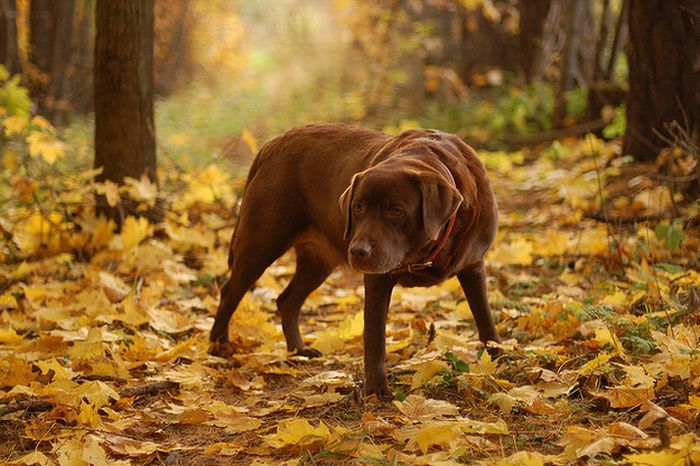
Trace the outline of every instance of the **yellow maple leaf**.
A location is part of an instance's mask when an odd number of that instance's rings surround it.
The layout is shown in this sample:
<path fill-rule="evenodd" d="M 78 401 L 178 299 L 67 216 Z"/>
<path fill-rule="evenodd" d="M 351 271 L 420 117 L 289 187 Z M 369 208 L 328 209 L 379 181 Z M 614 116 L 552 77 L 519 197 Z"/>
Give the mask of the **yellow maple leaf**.
<path fill-rule="evenodd" d="M 11 355 L 0 362 L 0 380 L 3 380 L 5 385 L 13 386 L 26 385 L 35 380 L 37 375 L 32 364 L 24 360 Z"/>
<path fill-rule="evenodd" d="M 488 260 L 494 263 L 504 265 L 529 265 L 533 262 L 532 253 L 535 245 L 529 240 L 521 236 L 517 236 L 509 242 L 504 241 L 498 242 L 488 255 Z"/>
<path fill-rule="evenodd" d="M 27 126 L 28 122 L 27 118 L 20 116 L 14 115 L 8 117 L 4 119 L 3 124 L 7 136 L 11 136 L 15 134 L 20 134 L 24 131 Z"/>
<path fill-rule="evenodd" d="M 361 311 L 345 318 L 338 327 L 338 337 L 344 340 L 348 340 L 363 334 L 364 328 L 364 316 L 362 311 Z"/>
<path fill-rule="evenodd" d="M 570 239 L 568 250 L 579 254 L 596 255 L 607 254 L 609 248 L 608 233 L 605 227 L 601 226 L 596 226 L 596 227 L 584 230 Z"/>
<path fill-rule="evenodd" d="M 411 390 L 421 387 L 423 385 L 441 370 L 447 367 L 446 363 L 440 360 L 431 360 L 420 364 L 416 367 L 416 371 L 413 375 L 411 385 Z"/>
<path fill-rule="evenodd" d="M 160 362 L 165 362 L 170 361 L 181 355 L 191 349 L 197 342 L 195 338 L 191 338 L 181 342 L 176 345 L 170 349 L 166 351 L 159 353 L 153 357 L 153 360 Z"/>
<path fill-rule="evenodd" d="M 119 201 L 120 201 L 119 186 L 118 184 L 110 180 L 106 180 L 102 182 L 94 182 L 93 185 L 94 188 L 97 193 L 104 196 L 109 206 L 112 207 L 116 206 Z"/>
<path fill-rule="evenodd" d="M 122 249 L 125 251 L 129 251 L 145 239 L 153 234 L 153 227 L 146 218 L 129 216 L 124 220 L 120 237 L 122 242 Z"/>
<path fill-rule="evenodd" d="M 99 284 L 104 292 L 111 302 L 121 302 L 131 291 L 131 287 L 127 286 L 120 278 L 106 271 L 99 271 L 98 275 L 99 279 Z"/>
<path fill-rule="evenodd" d="M 331 433 L 322 420 L 315 428 L 306 418 L 297 418 L 282 421 L 278 426 L 275 434 L 271 434 L 264 437 L 267 443 L 276 448 L 280 448 L 286 445 L 308 445 L 320 441 L 324 442 L 329 439 Z"/>
<path fill-rule="evenodd" d="M 591 392 L 596 397 L 607 399 L 613 408 L 629 408 L 637 406 L 648 400 L 654 396 L 654 392 L 653 388 L 647 387 L 635 387 L 628 385 L 618 385 L 602 391 Z"/>
<path fill-rule="evenodd" d="M 17 343 L 23 340 L 22 336 L 18 335 L 13 328 L 8 326 L 6 329 L 0 328 L 0 344 L 12 344 Z"/>
<path fill-rule="evenodd" d="M 139 180 L 129 177 L 124 178 L 124 183 L 127 192 L 132 199 L 143 202 L 150 206 L 154 205 L 158 194 L 158 185 L 154 182 L 144 173 Z"/>
<path fill-rule="evenodd" d="M 419 395 L 411 394 L 403 401 L 393 401 L 394 404 L 405 417 L 414 422 L 421 421 L 426 421 L 438 418 L 454 416 L 458 415 L 459 411 L 458 407 L 442 400 L 427 399 Z"/>
<path fill-rule="evenodd" d="M 490 396 L 488 401 L 497 405 L 502 412 L 506 413 L 510 413 L 518 400 L 509 394 L 500 392 L 496 392 Z"/>
<path fill-rule="evenodd" d="M 207 368 L 199 362 L 194 363 L 186 366 L 180 366 L 163 372 L 163 374 L 168 381 L 174 382 L 179 384 L 184 388 L 190 390 L 200 390 L 203 388 L 207 375 Z"/>
<path fill-rule="evenodd" d="M 34 451 L 15 460 L 7 464 L 22 465 L 35 465 L 46 466 L 54 464 L 45 454 L 39 451 Z"/>
<path fill-rule="evenodd" d="M 536 240 L 536 250 L 538 255 L 543 256 L 558 256 L 564 254 L 568 249 L 570 233 L 551 228 L 547 228 L 542 236 Z"/>
<path fill-rule="evenodd" d="M 477 365 L 473 366 L 474 372 L 487 375 L 493 375 L 498 365 L 497 361 L 493 361 L 490 355 L 487 351 L 483 351 Z"/>
<path fill-rule="evenodd" d="M 659 186 L 654 188 L 646 188 L 634 196 L 633 203 L 654 213 L 659 214 L 667 212 L 672 203 L 671 192 L 667 186 Z M 677 201 L 682 200 L 679 197 Z"/>
<path fill-rule="evenodd" d="M 415 441 L 424 455 L 432 445 L 436 445 L 441 446 L 446 445 L 458 437 L 462 435 L 459 425 L 451 422 L 445 422 L 429 425 L 419 430 L 415 437 Z"/>
<path fill-rule="evenodd" d="M 681 466 L 687 464 L 685 455 L 681 452 L 674 451 L 670 449 L 666 449 L 658 452 L 655 451 L 642 453 L 636 453 L 626 454 L 624 457 L 625 463 L 640 466 L 648 465 L 649 466 L 656 466 L 667 465 L 672 466 L 676 465 Z"/>
<path fill-rule="evenodd" d="M 232 318 L 230 327 L 232 336 L 237 337 L 246 342 L 253 343 L 267 342 L 272 343 L 279 340 L 281 335 L 274 323 L 270 321 L 270 316 L 262 311 L 260 307 L 253 304 L 253 298 L 248 294 L 242 300 Z"/>
<path fill-rule="evenodd" d="M 41 370 L 42 374 L 46 375 L 51 371 L 53 371 L 52 381 L 63 380 L 72 380 L 74 373 L 72 369 L 62 366 L 56 359 L 52 359 L 49 361 L 36 361 L 34 364 Z"/>
<path fill-rule="evenodd" d="M 607 295 L 601 299 L 601 303 L 610 305 L 614 307 L 621 307 L 627 304 L 627 295 L 623 291 L 619 290 L 611 295 Z"/>
<path fill-rule="evenodd" d="M 108 404 L 111 400 L 118 401 L 120 398 L 119 394 L 107 384 L 101 381 L 90 381 L 82 384 L 76 389 L 74 391 L 77 400 L 85 399 L 86 400 L 97 409 L 101 408 Z"/>
<path fill-rule="evenodd" d="M 95 406 L 89 403 L 81 402 L 80 411 L 77 420 L 82 424 L 88 426 L 92 428 L 97 428 L 101 423 L 101 419 Z"/>
<path fill-rule="evenodd" d="M 239 444 L 223 442 L 218 442 L 208 446 L 203 452 L 204 456 L 205 455 L 237 456 L 245 447 Z"/>
<path fill-rule="evenodd" d="M 335 328 L 329 328 L 316 334 L 316 339 L 312 346 L 320 351 L 324 354 L 331 354 L 336 351 L 343 349 L 346 341 L 350 340 L 363 334 L 364 324 L 364 319 L 363 312 L 360 311 L 353 314 L 347 315 L 339 325 Z"/>
<path fill-rule="evenodd" d="M 595 329 L 595 340 L 601 347 L 607 345 L 605 344 L 610 344 L 613 348 L 618 356 L 627 361 L 627 356 L 623 346 L 617 335 L 613 333 L 606 327 L 604 328 Z"/>
<path fill-rule="evenodd" d="M 700 410 L 700 396 L 693 395 L 689 395 L 689 404 L 694 408 Z"/>
<path fill-rule="evenodd" d="M 103 436 L 106 437 L 106 444 L 112 452 L 118 455 L 131 456 L 139 456 L 151 454 L 158 450 L 159 445 L 157 443 L 150 441 L 144 441 L 114 434 L 107 433 Z M 130 464 L 128 461 L 126 464 Z"/>
<path fill-rule="evenodd" d="M 53 128 L 50 122 L 43 117 L 39 115 L 35 116 L 31 119 L 31 124 L 45 130 L 53 130 Z"/>
<path fill-rule="evenodd" d="M 586 363 L 579 368 L 577 371 L 583 375 L 588 375 L 592 374 L 604 366 L 613 356 L 613 354 L 605 352 L 603 352 L 596 355 L 596 357 Z"/>
<path fill-rule="evenodd" d="M 31 156 L 43 158 L 47 163 L 52 164 L 59 158 L 62 158 L 65 154 L 64 145 L 51 134 L 42 132 L 35 131 L 26 136 L 26 140 L 29 145 L 29 152 Z"/>
<path fill-rule="evenodd" d="M 556 464 L 557 457 L 553 455 L 544 455 L 536 451 L 519 451 L 493 464 L 495 466 L 543 466 L 551 463 Z"/>
<path fill-rule="evenodd" d="M 129 295 L 126 299 L 121 302 L 119 308 L 120 312 L 117 314 L 112 316 L 113 319 L 136 327 L 150 322 L 151 317 L 148 312 L 141 303 L 139 303 L 133 295 Z"/>

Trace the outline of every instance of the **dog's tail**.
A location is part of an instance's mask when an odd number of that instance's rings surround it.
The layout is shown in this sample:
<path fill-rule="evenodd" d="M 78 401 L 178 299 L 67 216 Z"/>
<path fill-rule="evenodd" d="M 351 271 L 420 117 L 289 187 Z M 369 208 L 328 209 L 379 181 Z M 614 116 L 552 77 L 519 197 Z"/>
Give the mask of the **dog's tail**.
<path fill-rule="evenodd" d="M 250 167 L 242 193 L 241 199 L 245 198 L 246 191 L 248 187 L 258 171 L 261 164 L 266 155 L 275 149 L 276 144 L 275 143 L 279 137 L 268 142 L 261 147 L 253 161 Z M 230 245 L 228 255 L 228 264 L 229 270 L 232 268 L 234 243 L 235 245 L 238 228 L 238 224 L 240 220 L 240 216 L 235 225 Z"/>

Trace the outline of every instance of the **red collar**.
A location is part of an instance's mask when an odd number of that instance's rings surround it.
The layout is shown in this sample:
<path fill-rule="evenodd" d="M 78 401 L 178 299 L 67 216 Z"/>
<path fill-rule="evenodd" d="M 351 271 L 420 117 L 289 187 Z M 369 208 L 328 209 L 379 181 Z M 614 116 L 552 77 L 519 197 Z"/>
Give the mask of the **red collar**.
<path fill-rule="evenodd" d="M 389 272 L 392 275 L 404 273 L 411 273 L 427 269 L 433 267 L 433 261 L 444 247 L 454 227 L 456 221 L 458 209 L 457 209 L 451 218 L 448 226 L 440 242 L 426 260 L 397 267 Z M 438 162 L 445 171 L 453 186 L 456 188 L 456 183 L 450 170 L 442 161 L 438 160 Z"/>

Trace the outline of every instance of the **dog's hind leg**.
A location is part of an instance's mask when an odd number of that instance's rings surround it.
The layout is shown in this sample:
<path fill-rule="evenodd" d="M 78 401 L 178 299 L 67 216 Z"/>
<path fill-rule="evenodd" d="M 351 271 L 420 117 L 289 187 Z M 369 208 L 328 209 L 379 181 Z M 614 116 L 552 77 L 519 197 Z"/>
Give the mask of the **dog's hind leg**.
<path fill-rule="evenodd" d="M 222 288 L 220 301 L 210 335 L 210 340 L 213 344 L 210 348 L 210 353 L 225 356 L 230 355 L 231 351 L 228 332 L 230 318 L 245 294 L 268 267 L 287 250 L 291 247 L 298 228 L 288 217 L 268 215 L 255 207 L 258 203 L 253 203 L 248 206 L 242 206 L 241 213 L 232 242 L 230 253 L 230 277 Z"/>
<path fill-rule="evenodd" d="M 299 329 L 299 316 L 301 307 L 309 294 L 321 285 L 332 271 L 335 265 L 329 263 L 317 253 L 313 252 L 309 246 L 299 246 L 296 248 L 297 256 L 296 273 L 286 288 L 279 296 L 277 300 L 278 311 L 281 316 L 283 329 L 287 345 L 288 351 L 310 357 L 317 357 L 321 355 L 319 351 L 305 346 Z"/>

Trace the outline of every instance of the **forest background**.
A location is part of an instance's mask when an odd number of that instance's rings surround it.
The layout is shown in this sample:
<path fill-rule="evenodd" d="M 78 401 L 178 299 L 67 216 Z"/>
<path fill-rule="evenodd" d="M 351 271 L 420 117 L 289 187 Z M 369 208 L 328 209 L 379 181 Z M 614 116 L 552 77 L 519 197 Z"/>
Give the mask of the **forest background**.
<path fill-rule="evenodd" d="M 564 464 L 584 461 L 627 464 L 694 464 L 700 462 L 700 351 L 698 232 L 700 175 L 700 11 L 694 1 L 574 0 L 209 0 L 0 0 L 0 231 L 0 460 L 13 464 L 188 464 L 195 459 L 208 464 L 423 464 Z M 418 126 L 456 133 L 476 149 L 490 172 L 501 211 L 500 234 L 489 257 L 489 295 L 503 339 L 502 355 L 493 361 L 478 343 L 467 304 L 453 281 L 426 290 L 398 289 L 390 312 L 389 363 L 395 399 L 391 404 L 361 397 L 362 288 L 357 276 L 340 270 L 306 303 L 305 333 L 325 357 L 312 361 L 286 354 L 273 300 L 292 276 L 292 260 L 285 256 L 266 273 L 235 315 L 230 333 L 241 349 L 230 361 L 207 355 L 207 334 L 226 272 L 226 253 L 248 167 L 263 142 L 296 125 L 326 121 L 363 125 L 395 134 Z"/>

